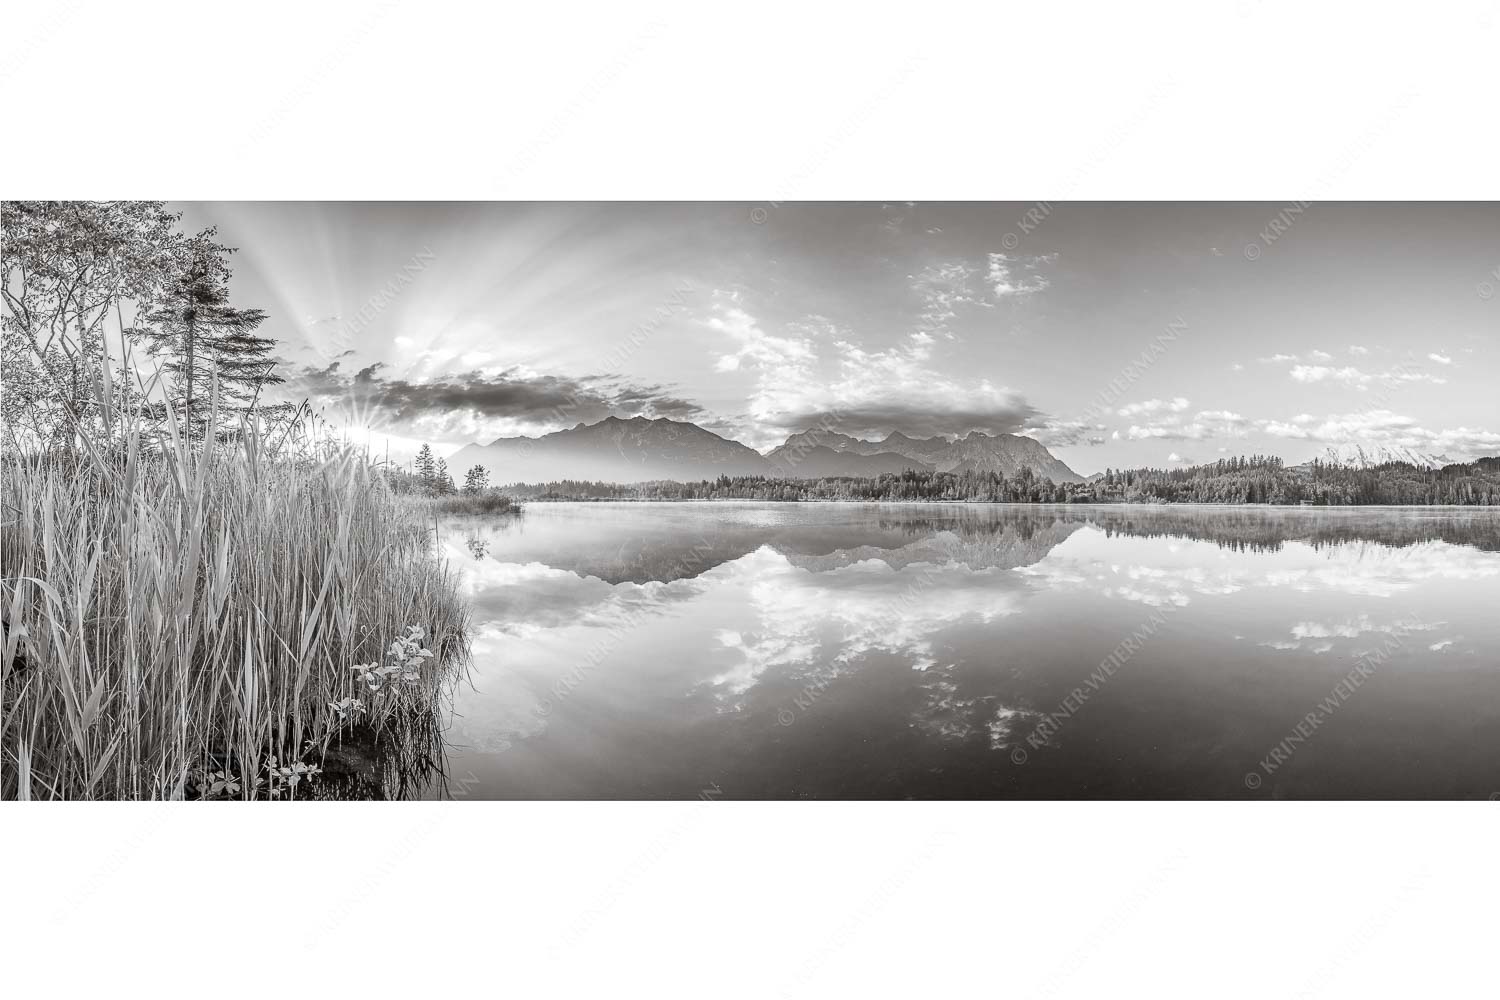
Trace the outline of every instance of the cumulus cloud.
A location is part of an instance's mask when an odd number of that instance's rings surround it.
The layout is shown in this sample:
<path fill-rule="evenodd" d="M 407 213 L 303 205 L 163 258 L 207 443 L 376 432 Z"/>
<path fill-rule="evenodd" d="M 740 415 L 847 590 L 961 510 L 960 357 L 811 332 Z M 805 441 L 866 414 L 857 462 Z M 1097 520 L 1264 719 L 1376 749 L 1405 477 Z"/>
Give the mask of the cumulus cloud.
<path fill-rule="evenodd" d="M 1179 413 L 1186 410 L 1190 405 L 1190 401 L 1182 396 L 1170 400 L 1152 399 L 1126 405 L 1116 411 L 1121 416 L 1133 416 L 1166 412 Z"/>
<path fill-rule="evenodd" d="M 1447 356 L 1439 353 L 1429 353 L 1427 357 L 1431 360 L 1439 364 L 1446 365 L 1452 365 L 1452 360 L 1451 356 Z"/>
<path fill-rule="evenodd" d="M 1370 373 L 1351 366 L 1338 368 L 1322 365 L 1299 365 L 1291 369 L 1290 374 L 1293 380 L 1305 383 L 1313 383 L 1331 381 L 1362 390 L 1374 383 L 1381 382 L 1387 385 L 1421 382 L 1436 384 L 1446 384 L 1446 379 L 1422 372 L 1403 367 L 1384 372 Z"/>
<path fill-rule="evenodd" d="M 716 370 L 721 372 L 738 370 L 745 362 L 766 365 L 796 365 L 813 360 L 817 356 L 811 337 L 794 335 L 772 336 L 763 331 L 746 311 L 737 306 L 725 306 L 706 321 L 710 327 L 728 336 L 738 349 L 720 356 L 716 363 Z"/>
<path fill-rule="evenodd" d="M 1303 382 L 1316 382 L 1328 380 L 1350 383 L 1360 383 L 1369 381 L 1372 377 L 1351 366 L 1337 369 L 1326 366 L 1296 365 L 1290 373 L 1293 380 Z"/>
<path fill-rule="evenodd" d="M 1462 460 L 1500 454 L 1500 433 L 1477 428 L 1460 427 L 1435 430 L 1421 426 L 1415 419 L 1386 410 L 1371 410 L 1355 413 L 1320 416 L 1301 414 L 1285 420 L 1263 420 L 1255 422 L 1258 429 L 1271 436 L 1324 443 L 1349 443 L 1390 445 Z"/>
<path fill-rule="evenodd" d="M 1190 418 L 1175 412 L 1141 424 L 1132 424 L 1125 433 L 1131 440 L 1201 440 L 1220 437 L 1245 437 L 1251 428 L 1251 422 L 1241 415 L 1227 410 L 1200 410 Z"/>
<path fill-rule="evenodd" d="M 672 395 L 662 386 L 633 384 L 613 376 L 568 377 L 547 375 L 516 367 L 490 372 L 476 370 L 420 380 L 386 376 L 380 363 L 349 372 L 337 360 L 325 367 L 303 367 L 287 380 L 286 394 L 338 412 L 342 424 L 443 440 L 469 440 L 488 434 L 545 432 L 581 422 L 593 422 L 610 415 L 664 417 L 691 421 L 704 413 L 697 404 Z"/>
<path fill-rule="evenodd" d="M 1350 345 L 1348 350 L 1351 355 L 1358 356 L 1365 356 L 1369 354 L 1369 350 L 1367 347 L 1360 345 Z"/>
<path fill-rule="evenodd" d="M 789 433 L 818 427 L 864 437 L 881 437 L 896 429 L 913 436 L 955 435 L 977 430 L 989 433 L 1018 432 L 1030 425 L 1046 426 L 1046 418 L 1016 392 L 985 379 L 962 379 L 942 372 L 929 363 L 935 338 L 926 330 L 917 330 L 887 348 L 871 349 L 855 341 L 849 333 L 834 326 L 815 336 L 787 329 L 775 334 L 766 331 L 754 317 L 737 305 L 720 303 L 710 326 L 729 336 L 736 347 L 734 369 L 755 372 L 755 381 L 740 438 L 759 448 L 776 444 Z"/>

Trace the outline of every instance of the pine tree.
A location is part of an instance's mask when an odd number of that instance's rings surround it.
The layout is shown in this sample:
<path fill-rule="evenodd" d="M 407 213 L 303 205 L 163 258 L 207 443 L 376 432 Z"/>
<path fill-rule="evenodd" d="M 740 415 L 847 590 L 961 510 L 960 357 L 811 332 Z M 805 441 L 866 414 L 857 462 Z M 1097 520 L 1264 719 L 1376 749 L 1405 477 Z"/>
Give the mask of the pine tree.
<path fill-rule="evenodd" d="M 161 302 L 196 249 L 212 246 L 212 229 L 190 239 L 174 230 L 181 214 L 169 211 L 163 202 L 115 201 L 110 202 L 0 201 L 0 367 L 5 388 L 0 394 L 0 421 L 9 435 L 19 434 L 32 441 L 62 442 L 93 420 L 100 400 L 93 387 L 109 357 L 104 328 L 126 311 L 145 313 Z"/>
<path fill-rule="evenodd" d="M 199 247 L 172 285 L 164 302 L 145 316 L 145 325 L 133 332 L 146 341 L 150 353 L 168 358 L 163 367 L 171 375 L 175 394 L 170 403 L 191 424 L 203 424 L 216 382 L 222 408 L 254 406 L 264 387 L 285 381 L 273 373 L 274 363 L 268 356 L 275 342 L 253 333 L 267 318 L 261 309 L 238 309 L 228 304 L 229 269 L 225 261 L 226 247 Z"/>
<path fill-rule="evenodd" d="M 468 494 L 478 494 L 488 488 L 489 482 L 489 476 L 487 470 L 482 465 L 475 465 L 466 473 L 463 491 Z"/>
<path fill-rule="evenodd" d="M 448 472 L 445 460 L 438 458 L 433 481 L 435 492 L 439 495 L 450 495 L 457 492 L 454 482 Z"/>
<path fill-rule="evenodd" d="M 424 492 L 430 493 L 435 491 L 435 485 L 437 465 L 429 445 L 424 443 L 415 460 L 415 471 Z"/>

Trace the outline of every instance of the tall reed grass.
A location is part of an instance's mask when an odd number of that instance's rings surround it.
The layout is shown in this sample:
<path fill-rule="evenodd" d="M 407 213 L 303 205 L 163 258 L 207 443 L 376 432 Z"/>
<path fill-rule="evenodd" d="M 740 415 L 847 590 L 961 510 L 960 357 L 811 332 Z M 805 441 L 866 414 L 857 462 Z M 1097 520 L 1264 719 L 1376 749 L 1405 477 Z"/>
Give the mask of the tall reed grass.
<path fill-rule="evenodd" d="M 412 504 L 393 494 L 363 456 L 296 427 L 275 437 L 251 421 L 234 433 L 192 440 L 170 420 L 164 429 L 136 414 L 106 406 L 97 431 L 78 435 L 72 448 L 0 457 L 0 601 L 5 623 L 0 662 L 0 798 L 130 799 L 301 796 L 324 751 L 358 729 L 375 732 L 432 717 L 453 670 L 462 670 L 467 619 L 454 576 L 440 559 L 427 524 Z M 386 666 L 409 626 L 418 626 L 434 654 L 372 692 L 371 669 Z"/>

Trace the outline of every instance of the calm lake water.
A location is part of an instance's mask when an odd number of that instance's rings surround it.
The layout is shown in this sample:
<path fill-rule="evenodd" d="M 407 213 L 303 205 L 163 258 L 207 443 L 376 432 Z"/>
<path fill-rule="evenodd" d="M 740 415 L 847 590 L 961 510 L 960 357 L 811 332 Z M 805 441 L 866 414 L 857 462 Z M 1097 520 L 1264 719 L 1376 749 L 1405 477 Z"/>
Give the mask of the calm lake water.
<path fill-rule="evenodd" d="M 520 518 L 450 520 L 442 542 L 463 573 L 477 622 L 471 681 L 455 697 L 448 793 L 458 798 L 1490 798 L 1500 787 L 1500 513 L 1483 510 L 776 504 L 532 503 Z"/>

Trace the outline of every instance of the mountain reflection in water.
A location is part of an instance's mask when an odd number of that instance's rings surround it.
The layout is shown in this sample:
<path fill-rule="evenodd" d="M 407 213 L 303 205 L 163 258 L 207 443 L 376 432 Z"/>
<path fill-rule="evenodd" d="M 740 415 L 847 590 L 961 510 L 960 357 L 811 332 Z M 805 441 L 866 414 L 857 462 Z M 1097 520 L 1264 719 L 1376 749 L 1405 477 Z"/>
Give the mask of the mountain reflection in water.
<path fill-rule="evenodd" d="M 1486 510 L 1194 508 L 710 503 L 535 504 L 519 518 L 450 520 L 442 536 L 476 610 L 472 689 L 458 693 L 448 774 L 471 796 L 498 798 L 692 798 L 714 786 L 724 798 L 1485 797 L 1500 789 L 1500 624 L 1500 514 Z"/>

